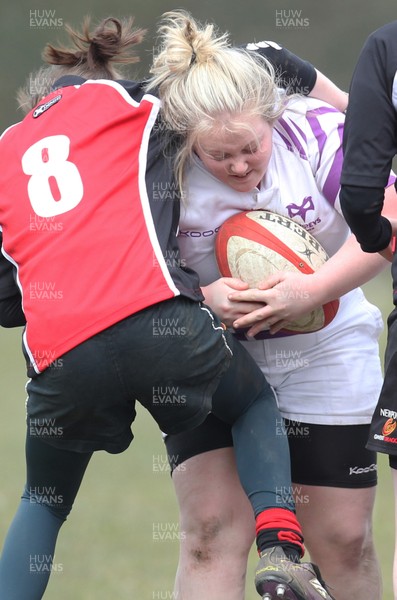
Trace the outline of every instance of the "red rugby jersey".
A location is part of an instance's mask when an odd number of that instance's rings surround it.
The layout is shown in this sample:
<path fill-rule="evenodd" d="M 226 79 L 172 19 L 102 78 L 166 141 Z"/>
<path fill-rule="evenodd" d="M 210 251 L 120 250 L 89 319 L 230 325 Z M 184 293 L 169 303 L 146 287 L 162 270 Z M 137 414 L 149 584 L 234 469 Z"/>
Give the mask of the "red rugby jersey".
<path fill-rule="evenodd" d="M 40 372 L 65 352 L 114 323 L 146 307 L 181 294 L 197 300 L 202 299 L 196 275 L 181 267 L 175 236 L 179 214 L 175 184 L 160 148 L 155 126 L 160 104 L 157 98 L 143 93 L 140 85 L 132 82 L 88 81 L 68 77 L 66 86 L 51 93 L 21 122 L 5 131 L 0 141 L 0 224 L 3 234 L 3 254 L 16 265 L 27 324 L 24 336 L 25 347 L 35 371 Z"/>

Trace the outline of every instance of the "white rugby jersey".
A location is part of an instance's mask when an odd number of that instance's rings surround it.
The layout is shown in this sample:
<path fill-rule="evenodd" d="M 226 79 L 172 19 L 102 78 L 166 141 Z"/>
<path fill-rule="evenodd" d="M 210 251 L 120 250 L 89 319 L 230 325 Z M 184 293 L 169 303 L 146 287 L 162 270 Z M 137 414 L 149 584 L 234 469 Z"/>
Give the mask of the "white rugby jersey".
<path fill-rule="evenodd" d="M 350 231 L 341 213 L 339 202 L 339 185 L 342 162 L 342 142 L 344 115 L 322 101 L 301 98 L 293 100 L 274 128 L 272 154 L 268 168 L 260 187 L 248 192 L 238 192 L 227 186 L 209 173 L 196 156 L 186 181 L 186 206 L 181 208 L 179 241 L 182 257 L 188 266 L 198 272 L 202 285 L 207 285 L 220 277 L 214 254 L 215 237 L 220 225 L 230 216 L 240 211 L 255 209 L 268 209 L 293 219 L 315 236 L 331 257 L 350 236 Z M 377 340 L 383 325 L 380 311 L 365 299 L 359 288 L 341 298 L 338 314 L 329 326 L 319 332 L 289 337 L 249 341 L 244 344 L 257 361 L 269 382 L 275 389 L 283 416 L 305 422 L 333 424 L 369 423 L 382 381 Z"/>

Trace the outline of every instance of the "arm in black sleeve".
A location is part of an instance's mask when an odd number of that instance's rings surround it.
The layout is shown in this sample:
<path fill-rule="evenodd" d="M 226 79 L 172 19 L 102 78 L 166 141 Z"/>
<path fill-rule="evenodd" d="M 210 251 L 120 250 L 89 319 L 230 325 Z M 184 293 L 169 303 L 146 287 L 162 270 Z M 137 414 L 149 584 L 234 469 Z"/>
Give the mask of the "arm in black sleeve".
<path fill-rule="evenodd" d="M 256 43 L 248 43 L 242 47 L 259 54 L 264 57 L 271 63 L 275 70 L 279 87 L 285 88 L 290 93 L 299 93 L 305 95 L 309 95 L 315 85 L 317 77 L 317 71 L 311 63 L 300 58 L 288 50 L 271 41 L 265 41 Z"/>
<path fill-rule="evenodd" d="M 26 323 L 25 315 L 22 309 L 22 300 L 20 292 L 15 280 L 15 268 L 4 256 L 0 251 L 0 326 L 9 328 L 12 327 L 24 326 Z M 2 238 L 0 234 L 0 243 Z"/>
<path fill-rule="evenodd" d="M 390 222 L 380 214 L 383 208 L 384 194 L 384 188 L 373 188 L 342 185 L 340 193 L 340 200 L 342 211 L 346 221 L 351 229 L 354 233 L 363 251 L 372 253 L 382 251 L 389 245 L 392 235 L 392 228 Z"/>
<path fill-rule="evenodd" d="M 23 326 L 27 323 L 21 305 L 21 297 L 13 296 L 13 297 L 2 299 L 0 299 L 0 327 L 10 328 Z"/>
<path fill-rule="evenodd" d="M 349 101 L 343 139 L 344 157 L 341 179 L 340 201 L 344 217 L 364 250 L 368 252 L 376 252 L 386 248 L 391 239 L 391 225 L 381 214 L 383 206 L 384 190 L 388 182 L 393 159 L 397 150 L 397 119 L 392 97 L 397 65 L 397 21 L 379 29 L 370 36 L 364 45 L 354 71 L 349 94 Z"/>

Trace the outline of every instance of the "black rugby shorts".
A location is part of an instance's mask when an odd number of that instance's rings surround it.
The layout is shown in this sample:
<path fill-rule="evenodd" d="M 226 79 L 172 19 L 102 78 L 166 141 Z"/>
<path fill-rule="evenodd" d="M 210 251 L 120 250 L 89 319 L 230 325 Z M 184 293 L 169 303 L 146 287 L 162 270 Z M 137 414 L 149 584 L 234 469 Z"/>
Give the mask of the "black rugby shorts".
<path fill-rule="evenodd" d="M 365 448 L 368 437 L 369 425 L 346 425 L 342 426 L 326 425 L 318 425 L 280 420 L 278 434 L 287 434 L 290 448 L 292 480 L 295 484 L 351 488 L 360 488 L 371 487 L 377 484 L 377 466 L 376 453 Z M 231 447 L 233 444 L 230 427 L 211 414 L 199 427 L 192 431 L 166 436 L 165 441 L 171 471 L 190 458 L 199 454 L 220 448 Z"/>
<path fill-rule="evenodd" d="M 105 450 L 111 453 L 121 452 L 128 447 L 132 439 L 131 425 L 135 418 L 135 400 L 139 401 L 154 417 L 162 431 L 172 433 L 193 428 L 203 421 L 211 408 L 212 397 L 222 375 L 230 365 L 231 353 L 223 327 L 207 308 L 184 297 L 177 297 L 148 308 L 119 322 L 94 336 L 65 354 L 28 382 L 27 419 L 28 433 L 61 448 L 77 451 Z"/>

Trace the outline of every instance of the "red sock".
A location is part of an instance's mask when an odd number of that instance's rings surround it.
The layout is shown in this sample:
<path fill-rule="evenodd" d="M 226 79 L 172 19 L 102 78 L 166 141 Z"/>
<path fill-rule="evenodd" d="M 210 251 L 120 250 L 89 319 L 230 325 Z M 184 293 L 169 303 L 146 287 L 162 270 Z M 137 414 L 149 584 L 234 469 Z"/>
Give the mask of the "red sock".
<path fill-rule="evenodd" d="M 304 555 L 305 549 L 303 543 L 303 537 L 301 528 L 294 512 L 283 508 L 271 508 L 263 511 L 256 516 L 256 537 L 258 550 L 259 554 L 266 548 L 278 545 L 293 547 L 298 551 L 300 558 Z"/>

